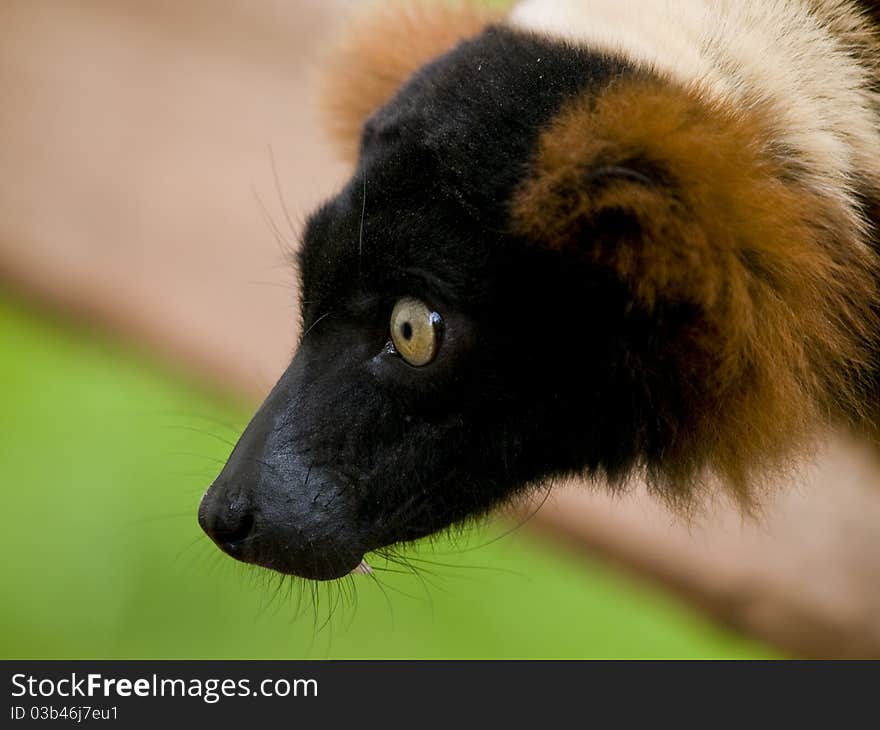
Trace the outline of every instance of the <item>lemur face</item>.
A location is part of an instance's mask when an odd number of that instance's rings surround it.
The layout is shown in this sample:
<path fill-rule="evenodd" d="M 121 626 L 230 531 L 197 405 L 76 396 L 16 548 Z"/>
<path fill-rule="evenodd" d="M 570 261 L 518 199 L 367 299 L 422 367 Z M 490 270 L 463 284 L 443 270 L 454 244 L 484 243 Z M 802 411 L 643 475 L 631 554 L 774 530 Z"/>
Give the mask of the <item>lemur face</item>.
<path fill-rule="evenodd" d="M 341 193 L 310 216 L 300 253 L 303 335 L 296 356 L 249 426 L 202 505 L 199 518 L 210 535 L 233 557 L 309 578 L 332 579 L 352 571 L 367 551 L 427 535 L 468 517 L 482 514 L 516 491 L 549 475 L 597 463 L 601 451 L 613 467 L 616 438 L 606 408 L 610 381 L 598 373 L 609 368 L 626 305 L 620 286 L 602 275 L 585 277 L 575 265 L 520 239 L 510 222 L 512 196 L 541 128 L 566 91 L 587 73 L 599 83 L 623 67 L 585 54 L 569 57 L 538 41 L 499 30 L 463 46 L 421 72 L 365 124 L 357 172 Z M 543 95 L 541 107 L 535 104 L 527 66 L 538 57 L 548 73 L 570 81 Z M 572 387 L 586 379 L 603 387 Z M 584 442 L 598 444 L 589 454 Z"/>
<path fill-rule="evenodd" d="M 308 578 L 333 579 L 352 571 L 369 551 L 418 538 L 485 512 L 529 487 L 561 474 L 599 475 L 616 484 L 636 474 L 673 502 L 688 497 L 708 473 L 719 477 L 737 498 L 747 502 L 754 475 L 788 460 L 828 419 L 861 414 L 876 329 L 876 265 L 846 210 L 814 185 L 803 160 L 779 139 L 771 108 L 731 105 L 625 60 L 518 30 L 494 25 L 422 66 L 395 63 L 400 88 L 380 90 L 394 72 L 376 68 L 339 105 L 357 110 L 345 124 L 358 131 L 359 152 L 353 177 L 344 189 L 309 218 L 300 252 L 302 339 L 293 361 L 253 419 L 199 508 L 199 522 L 221 548 L 238 559 Z M 401 31 L 401 48 L 427 26 L 420 22 Z M 370 67 L 348 58 L 346 71 Z"/>

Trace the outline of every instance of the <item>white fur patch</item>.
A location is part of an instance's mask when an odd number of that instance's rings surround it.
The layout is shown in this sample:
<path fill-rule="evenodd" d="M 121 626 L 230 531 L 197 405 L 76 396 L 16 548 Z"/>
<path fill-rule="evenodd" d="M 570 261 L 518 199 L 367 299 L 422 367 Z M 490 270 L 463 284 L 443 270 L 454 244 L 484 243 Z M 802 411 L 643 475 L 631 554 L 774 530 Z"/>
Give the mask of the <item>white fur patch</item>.
<path fill-rule="evenodd" d="M 852 59 L 843 39 L 833 33 L 831 26 L 857 28 L 862 22 L 853 2 L 842 0 L 586 0 L 523 0 L 514 8 L 508 22 L 514 26 L 620 56 L 699 89 L 716 100 L 746 106 L 758 102 L 770 102 L 779 120 L 775 141 L 798 151 L 800 160 L 807 162 L 809 181 L 820 193 L 837 199 L 855 222 L 860 221 L 854 193 L 868 181 L 880 187 L 880 99 L 869 91 L 870 71 Z"/>

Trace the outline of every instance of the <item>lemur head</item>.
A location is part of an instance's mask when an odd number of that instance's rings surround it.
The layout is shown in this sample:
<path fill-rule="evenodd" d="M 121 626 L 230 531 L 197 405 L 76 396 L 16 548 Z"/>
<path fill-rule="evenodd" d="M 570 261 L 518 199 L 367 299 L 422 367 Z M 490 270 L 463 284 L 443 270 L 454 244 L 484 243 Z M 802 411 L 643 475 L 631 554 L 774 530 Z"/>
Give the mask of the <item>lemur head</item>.
<path fill-rule="evenodd" d="M 436 5 L 426 17 L 404 14 L 354 38 L 342 58 L 331 102 L 343 141 L 358 149 L 355 173 L 344 189 L 309 218 L 300 254 L 303 335 L 294 359 L 249 425 L 199 509 L 200 523 L 221 548 L 236 558 L 307 578 L 332 579 L 352 571 L 368 551 L 421 537 L 488 511 L 517 493 L 556 475 L 588 474 L 619 484 L 637 472 L 671 501 L 683 500 L 713 472 L 744 502 L 755 471 L 786 459 L 828 413 L 846 411 L 857 386 L 871 281 L 857 247 L 836 245 L 847 229 L 830 207 L 799 184 L 796 163 L 764 141 L 768 120 L 758 107 L 747 112 L 724 107 L 619 59 L 496 25 L 480 29 L 485 17 Z"/>

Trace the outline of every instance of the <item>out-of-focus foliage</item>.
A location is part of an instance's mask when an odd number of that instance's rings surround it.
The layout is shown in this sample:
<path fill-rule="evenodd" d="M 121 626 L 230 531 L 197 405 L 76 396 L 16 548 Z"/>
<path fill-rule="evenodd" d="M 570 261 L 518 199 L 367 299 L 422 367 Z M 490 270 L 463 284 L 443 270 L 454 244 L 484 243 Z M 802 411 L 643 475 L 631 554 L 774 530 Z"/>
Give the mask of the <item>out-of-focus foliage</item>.
<path fill-rule="evenodd" d="M 199 531 L 195 518 L 199 496 L 220 466 L 246 417 L 247 408 L 232 406 L 111 342 L 44 320 L 0 296 L 0 492 L 3 516 L 0 606 L 0 656 L 7 658 L 54 658 L 543 657 L 742 657 L 767 655 L 767 651 L 711 625 L 665 595 L 614 573 L 610 568 L 553 552 L 519 531 L 481 547 L 508 528 L 500 522 L 471 532 L 454 547 L 446 541 L 407 555 L 419 574 L 409 574 L 405 566 L 378 560 L 375 579 L 361 575 L 334 587 L 296 583 L 236 564 L 216 550 Z"/>

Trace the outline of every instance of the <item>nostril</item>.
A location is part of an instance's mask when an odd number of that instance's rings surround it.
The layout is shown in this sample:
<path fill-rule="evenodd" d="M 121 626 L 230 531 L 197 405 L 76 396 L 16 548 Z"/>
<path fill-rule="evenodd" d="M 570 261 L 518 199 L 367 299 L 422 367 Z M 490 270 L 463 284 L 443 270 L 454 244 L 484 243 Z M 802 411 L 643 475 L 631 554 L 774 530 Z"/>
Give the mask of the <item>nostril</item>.
<path fill-rule="evenodd" d="M 215 487 L 211 487 L 201 502 L 198 514 L 198 520 L 201 527 L 214 542 L 226 552 L 231 552 L 240 547 L 253 531 L 255 519 L 253 514 L 240 498 L 234 498 L 230 504 L 216 494 Z"/>
<path fill-rule="evenodd" d="M 221 544 L 224 549 L 233 549 L 241 544 L 251 533 L 254 523 L 254 518 L 251 513 L 247 513 L 240 516 L 237 521 L 233 519 L 228 522 L 216 525 L 213 531 L 213 536 L 217 543 Z"/>

